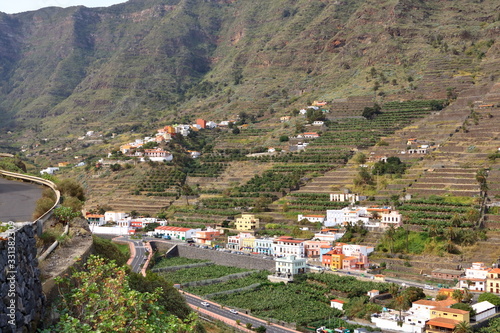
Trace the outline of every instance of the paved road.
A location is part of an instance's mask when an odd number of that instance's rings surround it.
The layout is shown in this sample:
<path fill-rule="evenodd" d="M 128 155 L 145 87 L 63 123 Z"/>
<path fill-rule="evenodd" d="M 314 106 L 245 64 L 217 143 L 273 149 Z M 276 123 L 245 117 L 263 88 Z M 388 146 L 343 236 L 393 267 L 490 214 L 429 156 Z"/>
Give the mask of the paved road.
<path fill-rule="evenodd" d="M 145 245 L 142 240 L 132 239 L 127 238 L 129 237 L 123 236 L 125 237 L 120 237 L 116 239 L 118 240 L 132 243 L 134 245 L 135 251 L 135 256 L 132 261 L 130 265 L 133 272 L 140 273 L 141 271 L 142 265 L 145 263 L 148 256 Z"/>
<path fill-rule="evenodd" d="M 266 321 L 247 315 L 239 310 L 237 314 L 230 313 L 231 308 L 227 307 L 222 308 L 219 304 L 204 300 L 211 305 L 207 307 L 202 305 L 201 304 L 202 300 L 196 297 L 187 294 L 183 294 L 187 302 L 199 308 L 217 315 L 233 320 L 239 320 L 241 326 L 245 327 L 247 323 L 251 323 L 254 328 L 261 326 L 266 327 L 266 333 L 284 333 L 297 332 L 297 331 L 279 326 L 273 325 L 268 325 Z"/>
<path fill-rule="evenodd" d="M 4 178 L 0 177 L 0 221 L 7 222 L 7 221 L 22 222 L 33 221 L 33 216 L 32 216 L 36 206 L 36 201 L 41 197 L 44 186 L 15 181 L 7 180 Z"/>

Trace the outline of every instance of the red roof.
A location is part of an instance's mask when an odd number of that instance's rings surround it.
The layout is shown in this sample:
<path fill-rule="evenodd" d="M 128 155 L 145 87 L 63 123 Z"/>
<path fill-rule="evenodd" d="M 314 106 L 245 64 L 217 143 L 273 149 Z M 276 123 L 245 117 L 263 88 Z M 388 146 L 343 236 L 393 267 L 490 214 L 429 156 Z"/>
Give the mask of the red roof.
<path fill-rule="evenodd" d="M 331 301 L 331 302 L 335 302 L 343 304 L 346 302 L 338 299 L 334 299 L 332 300 Z"/>
<path fill-rule="evenodd" d="M 154 229 L 157 230 L 174 231 L 178 231 L 185 232 L 193 229 L 187 228 L 178 227 L 166 226 L 161 226 Z"/>
<path fill-rule="evenodd" d="M 458 323 L 458 321 L 452 319 L 444 318 L 438 317 L 440 318 L 434 318 L 428 321 L 426 325 L 430 325 L 434 326 L 447 328 L 452 329 L 456 328 L 455 327 Z"/>
<path fill-rule="evenodd" d="M 489 269 L 488 273 L 500 273 L 500 268 L 495 268 L 490 270 Z"/>

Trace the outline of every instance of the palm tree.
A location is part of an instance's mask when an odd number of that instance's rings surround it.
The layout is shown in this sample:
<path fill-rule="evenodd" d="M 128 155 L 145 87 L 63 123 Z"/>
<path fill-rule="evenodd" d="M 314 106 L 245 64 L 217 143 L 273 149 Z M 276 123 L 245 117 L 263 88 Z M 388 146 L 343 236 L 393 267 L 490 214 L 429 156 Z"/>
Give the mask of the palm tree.
<path fill-rule="evenodd" d="M 464 299 L 464 295 L 462 290 L 458 289 L 455 289 L 452 294 L 452 298 L 455 300 L 460 303 Z"/>
<path fill-rule="evenodd" d="M 469 323 L 465 321 L 460 321 L 455 327 L 453 331 L 453 333 L 472 333 L 473 331 Z"/>

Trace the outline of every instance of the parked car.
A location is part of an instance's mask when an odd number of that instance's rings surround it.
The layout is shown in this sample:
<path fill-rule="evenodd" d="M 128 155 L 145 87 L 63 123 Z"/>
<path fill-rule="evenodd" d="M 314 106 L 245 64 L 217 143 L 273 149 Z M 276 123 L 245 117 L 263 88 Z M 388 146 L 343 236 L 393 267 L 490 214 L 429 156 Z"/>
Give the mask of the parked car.
<path fill-rule="evenodd" d="M 429 285 L 424 285 L 425 290 L 426 289 L 432 290 L 435 288 L 433 286 Z"/>
<path fill-rule="evenodd" d="M 237 311 L 233 309 L 229 309 L 229 313 L 230 312 L 234 314 L 238 314 L 238 311 Z"/>
<path fill-rule="evenodd" d="M 201 302 L 201 306 L 202 305 L 206 307 L 209 307 L 211 305 L 207 302 Z"/>

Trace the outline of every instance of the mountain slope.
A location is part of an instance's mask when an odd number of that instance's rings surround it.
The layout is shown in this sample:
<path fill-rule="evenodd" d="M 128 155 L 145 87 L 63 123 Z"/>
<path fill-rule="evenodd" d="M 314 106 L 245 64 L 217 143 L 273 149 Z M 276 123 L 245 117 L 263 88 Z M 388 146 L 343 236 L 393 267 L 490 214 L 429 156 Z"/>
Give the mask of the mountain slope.
<path fill-rule="evenodd" d="M 343 98 L 347 96 L 371 96 L 376 100 L 403 98 L 443 98 L 452 89 L 457 93 L 483 79 L 497 80 L 499 47 L 497 41 L 500 34 L 499 5 L 494 1 L 460 1 L 361 0 L 351 1 L 289 0 L 269 1 L 133 0 L 126 3 L 105 8 L 74 7 L 63 9 L 53 7 L 14 15 L 0 14 L 0 126 L 19 131 L 24 128 L 40 133 L 40 137 L 55 137 L 99 127 L 104 130 L 117 131 L 117 122 L 127 128 L 182 116 L 209 115 L 219 121 L 238 109 L 254 113 L 293 108 L 310 100 Z"/>

